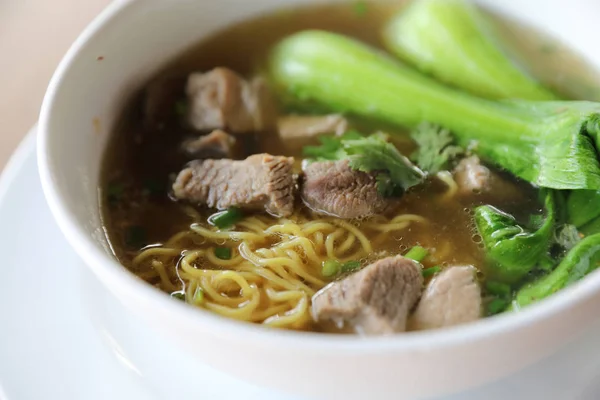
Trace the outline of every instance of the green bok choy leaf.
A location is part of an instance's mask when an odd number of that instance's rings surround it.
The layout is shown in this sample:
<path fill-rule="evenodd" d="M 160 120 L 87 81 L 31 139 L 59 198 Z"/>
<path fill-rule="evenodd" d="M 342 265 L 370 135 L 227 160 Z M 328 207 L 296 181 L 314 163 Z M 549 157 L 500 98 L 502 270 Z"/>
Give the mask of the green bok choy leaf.
<path fill-rule="evenodd" d="M 585 189 L 600 190 L 600 168 L 596 146 L 597 137 L 600 133 L 600 104 L 589 102 L 569 102 L 495 101 L 482 99 L 447 87 L 404 66 L 382 53 L 342 35 L 320 31 L 304 31 L 288 37 L 279 43 L 272 51 L 269 64 L 270 77 L 276 88 L 300 101 L 315 102 L 335 111 L 352 113 L 403 126 L 414 127 L 425 121 L 450 129 L 456 137 L 459 145 L 466 146 L 475 142 L 475 152 L 485 160 L 501 167 L 521 178 L 539 186 L 560 189 Z"/>
<path fill-rule="evenodd" d="M 554 225 L 555 215 L 555 207 L 553 194 L 550 190 L 544 193 L 545 198 L 544 202 L 546 215 L 540 225 L 531 230 L 518 224 L 513 216 L 506 214 L 491 206 L 486 205 L 477 207 L 474 211 L 474 217 L 479 233 L 482 238 L 490 264 L 489 273 L 492 278 L 502 282 L 513 283 L 518 282 L 534 269 L 543 257 L 547 256 Z"/>

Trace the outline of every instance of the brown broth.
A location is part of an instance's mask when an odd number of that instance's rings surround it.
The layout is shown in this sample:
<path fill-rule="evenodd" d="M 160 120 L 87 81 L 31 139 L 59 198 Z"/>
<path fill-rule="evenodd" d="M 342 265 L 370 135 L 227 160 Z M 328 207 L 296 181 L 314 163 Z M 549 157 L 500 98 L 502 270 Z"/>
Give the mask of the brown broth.
<path fill-rule="evenodd" d="M 104 194 L 103 214 L 110 242 L 117 258 L 127 267 L 131 269 L 133 259 L 143 245 L 163 243 L 172 235 L 187 228 L 193 220 L 181 205 L 171 200 L 168 194 L 172 174 L 177 173 L 188 160 L 178 149 L 183 138 L 194 134 L 173 117 L 160 129 L 149 129 L 144 125 L 141 113 L 142 93 L 132 99 L 114 132 L 114 136 L 106 154 L 102 179 Z M 246 76 L 258 72 L 272 44 L 294 32 L 306 29 L 321 29 L 342 33 L 381 48 L 379 32 L 386 19 L 402 6 L 403 2 L 369 4 L 365 15 L 358 15 L 350 4 L 324 5 L 285 10 L 237 24 L 217 33 L 191 49 L 165 68 L 158 77 L 184 77 L 192 71 L 205 71 L 217 66 L 226 66 Z M 376 249 L 398 254 L 416 244 L 435 250 L 426 265 L 473 264 L 485 274 L 485 259 L 474 231 L 470 208 L 484 203 L 483 199 L 440 201 L 440 195 L 446 189 L 440 182 L 431 181 L 420 186 L 403 197 L 400 209 L 403 213 L 418 214 L 428 219 L 431 224 L 415 224 L 398 234 L 392 235 Z M 592 73 L 580 61 L 559 44 L 551 43 L 553 51 L 548 51 L 550 40 L 524 27 L 494 16 L 494 20 L 512 52 L 529 68 L 553 87 L 565 90 L 570 79 L 591 79 Z M 493 205 L 513 214 L 518 218 L 542 211 L 535 197 L 535 190 L 528 185 L 520 184 L 526 200 L 502 203 L 491 201 Z M 266 144 L 255 141 L 246 142 L 246 153 L 261 151 L 285 155 L 299 156 L 299 154 L 287 154 L 276 141 L 268 140 Z M 414 147 L 401 129 L 386 129 L 398 137 L 398 146 L 406 155 Z M 145 232 L 145 238 L 131 238 L 131 227 L 138 227 Z M 586 97 L 572 88 L 562 91 L 574 97 Z M 200 209 L 200 213 L 205 220 L 214 210 Z M 273 138 L 273 132 L 264 132 L 268 137 Z M 365 122 L 354 121 L 363 128 Z M 366 125 L 372 131 L 378 127 Z M 435 254 L 444 252 L 442 259 Z"/>

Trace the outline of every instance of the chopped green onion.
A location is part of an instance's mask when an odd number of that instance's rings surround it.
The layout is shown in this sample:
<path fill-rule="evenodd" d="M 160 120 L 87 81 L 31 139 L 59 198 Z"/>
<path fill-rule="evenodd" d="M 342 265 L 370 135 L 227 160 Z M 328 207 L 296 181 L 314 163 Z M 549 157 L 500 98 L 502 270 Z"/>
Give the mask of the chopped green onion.
<path fill-rule="evenodd" d="M 214 251 L 215 256 L 220 259 L 225 260 L 230 260 L 232 256 L 232 253 L 231 248 L 227 247 L 216 247 Z"/>
<path fill-rule="evenodd" d="M 178 291 L 170 294 L 173 298 L 183 301 L 185 301 L 185 293 L 182 291 Z"/>
<path fill-rule="evenodd" d="M 146 231 L 143 227 L 136 225 L 132 225 L 126 229 L 125 234 L 125 242 L 127 246 L 138 249 L 142 247 L 146 244 L 147 240 L 147 236 Z"/>
<path fill-rule="evenodd" d="M 506 297 L 510 296 L 511 292 L 511 288 L 510 285 L 496 281 L 487 281 L 485 287 L 486 285 L 486 291 L 490 294 L 496 295 L 497 296 Z"/>
<path fill-rule="evenodd" d="M 435 266 L 433 267 L 427 268 L 422 270 L 422 274 L 424 278 L 426 278 L 434 275 L 442 270 L 440 266 Z"/>
<path fill-rule="evenodd" d="M 351 272 L 356 270 L 360 268 L 361 264 L 359 261 L 350 261 L 346 262 L 341 265 L 341 272 L 344 273 Z"/>
<path fill-rule="evenodd" d="M 403 257 L 408 258 L 418 262 L 421 262 L 428 254 L 428 250 L 420 246 L 413 246 Z"/>
<path fill-rule="evenodd" d="M 489 316 L 494 315 L 500 313 L 505 310 L 509 303 L 506 299 L 496 298 L 494 299 L 488 303 L 487 308 L 487 315 Z"/>
<path fill-rule="evenodd" d="M 194 292 L 193 298 L 192 299 L 192 303 L 195 305 L 201 305 L 204 301 L 204 292 L 200 286 L 197 286 Z"/>
<path fill-rule="evenodd" d="M 228 228 L 232 226 L 243 218 L 243 213 L 239 208 L 235 207 L 230 207 L 228 210 L 216 213 L 212 215 L 207 219 L 209 223 L 216 226 L 220 229 Z"/>
<path fill-rule="evenodd" d="M 180 116 L 184 116 L 187 114 L 188 108 L 188 104 L 186 100 L 183 99 L 178 101 L 175 104 L 175 113 Z"/>
<path fill-rule="evenodd" d="M 336 260 L 327 260 L 323 262 L 322 267 L 322 275 L 325 277 L 332 277 L 338 274 L 341 270 L 342 266 L 340 262 Z"/>

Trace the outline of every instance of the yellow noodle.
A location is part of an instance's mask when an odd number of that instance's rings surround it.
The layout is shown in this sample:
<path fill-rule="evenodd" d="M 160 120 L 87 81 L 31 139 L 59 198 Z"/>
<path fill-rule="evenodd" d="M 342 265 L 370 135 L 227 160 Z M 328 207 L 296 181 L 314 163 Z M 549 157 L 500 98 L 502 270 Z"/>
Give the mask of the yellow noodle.
<path fill-rule="evenodd" d="M 391 218 L 377 217 L 356 225 L 346 221 L 332 218 L 316 218 L 298 213 L 287 219 L 278 219 L 265 215 L 248 217 L 237 223 L 233 230 L 219 230 L 202 222 L 201 216 L 189 211 L 195 222 L 187 230 L 174 234 L 164 245 L 145 249 L 134 256 L 133 265 L 139 276 L 154 282 L 160 277 L 160 287 L 166 291 L 182 290 L 176 283 L 178 277 L 183 282 L 186 301 L 224 316 L 283 328 L 306 329 L 313 323 L 310 314 L 310 299 L 319 290 L 329 283 L 321 274 L 322 263 L 328 259 L 369 261 L 375 257 L 373 250 L 377 244 L 389 239 L 389 233 L 406 229 L 410 224 L 428 222 L 423 217 L 411 214 L 399 214 Z M 219 259 L 215 254 L 216 246 L 226 246 L 232 248 L 231 259 Z M 194 304 L 194 295 L 201 289 L 204 295 L 201 302 Z"/>

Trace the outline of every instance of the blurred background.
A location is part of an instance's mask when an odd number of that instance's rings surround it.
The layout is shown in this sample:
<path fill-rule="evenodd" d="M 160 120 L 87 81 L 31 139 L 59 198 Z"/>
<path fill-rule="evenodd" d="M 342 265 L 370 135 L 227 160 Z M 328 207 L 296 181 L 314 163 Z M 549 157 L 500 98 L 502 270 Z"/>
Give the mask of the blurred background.
<path fill-rule="evenodd" d="M 58 63 L 71 44 L 86 25 L 108 4 L 111 0 L 0 0 L 0 116 L 2 120 L 0 127 L 0 170 L 3 168 L 11 153 L 37 120 L 42 99 L 48 83 Z"/>

